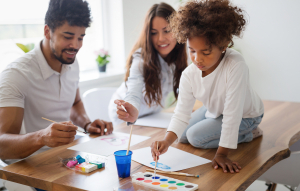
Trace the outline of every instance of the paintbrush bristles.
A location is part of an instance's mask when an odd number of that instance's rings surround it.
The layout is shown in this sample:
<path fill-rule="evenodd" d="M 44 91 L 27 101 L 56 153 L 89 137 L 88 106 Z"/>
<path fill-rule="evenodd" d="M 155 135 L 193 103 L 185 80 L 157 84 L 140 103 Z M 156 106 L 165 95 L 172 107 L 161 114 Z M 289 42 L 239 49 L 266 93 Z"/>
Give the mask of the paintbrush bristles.
<path fill-rule="evenodd" d="M 199 175 L 188 174 L 185 176 L 195 177 L 199 178 Z"/>

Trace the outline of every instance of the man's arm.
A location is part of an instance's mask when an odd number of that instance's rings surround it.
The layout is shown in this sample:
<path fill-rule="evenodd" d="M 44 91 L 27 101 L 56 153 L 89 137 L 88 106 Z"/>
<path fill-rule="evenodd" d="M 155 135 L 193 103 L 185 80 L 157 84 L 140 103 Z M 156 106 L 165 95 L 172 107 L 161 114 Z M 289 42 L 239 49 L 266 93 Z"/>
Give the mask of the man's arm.
<path fill-rule="evenodd" d="M 91 122 L 85 111 L 83 103 L 80 96 L 79 89 L 77 89 L 75 100 L 73 105 L 71 109 L 70 118 L 72 122 L 76 125 L 80 126 L 81 127 L 86 129 L 84 130 L 90 133 L 98 133 L 102 135 L 107 134 L 111 134 L 113 130 L 113 127 L 111 122 L 107 122 L 103 120 L 97 119 L 93 122 Z M 105 134 L 105 129 L 107 129 Z"/>
<path fill-rule="evenodd" d="M 30 133 L 23 135 L 19 135 L 21 129 L 24 112 L 24 108 L 14 107 L 5 107 L 0 109 L 0 159 L 17 159 L 24 158 L 35 152 L 35 151 L 39 149 L 44 145 L 42 145 L 37 133 Z"/>
<path fill-rule="evenodd" d="M 41 130 L 23 135 L 19 135 L 21 127 L 24 113 L 24 109 L 19 107 L 2 107 L 0 110 L 0 159 L 21 159 L 26 157 L 30 155 L 42 147 L 46 145 L 50 147 L 54 147 L 67 144 L 73 141 L 75 137 L 77 127 L 67 122 L 57 123 L 53 123 L 46 128 Z"/>

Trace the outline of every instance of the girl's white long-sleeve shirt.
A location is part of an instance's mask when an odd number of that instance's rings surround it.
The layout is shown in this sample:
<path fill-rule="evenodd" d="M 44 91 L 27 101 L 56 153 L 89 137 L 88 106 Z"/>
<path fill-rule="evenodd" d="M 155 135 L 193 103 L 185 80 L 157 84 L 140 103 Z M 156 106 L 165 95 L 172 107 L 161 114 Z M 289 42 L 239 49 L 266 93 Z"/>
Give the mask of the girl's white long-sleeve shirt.
<path fill-rule="evenodd" d="M 178 101 L 175 112 L 167 130 L 175 133 L 179 139 L 188 125 L 194 104 L 196 99 L 202 102 L 207 109 L 206 118 L 216 118 L 223 114 L 221 137 L 219 145 L 226 148 L 237 149 L 238 135 L 239 128 L 242 118 L 252 118 L 260 116 L 264 113 L 264 107 L 262 101 L 255 91 L 251 88 L 249 80 L 249 70 L 241 54 L 234 50 L 227 47 L 227 50 L 223 58 L 218 66 L 213 72 L 202 78 L 202 71 L 193 64 L 189 65 L 183 72 L 180 80 Z"/>

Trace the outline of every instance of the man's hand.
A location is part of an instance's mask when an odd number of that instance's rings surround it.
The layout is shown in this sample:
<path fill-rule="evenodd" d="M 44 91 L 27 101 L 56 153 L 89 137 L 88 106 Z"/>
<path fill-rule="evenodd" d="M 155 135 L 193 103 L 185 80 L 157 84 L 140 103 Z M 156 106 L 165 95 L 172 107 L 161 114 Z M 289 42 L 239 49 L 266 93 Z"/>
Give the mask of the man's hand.
<path fill-rule="evenodd" d="M 117 112 L 118 118 L 127 122 L 132 122 L 132 123 L 136 121 L 138 117 L 139 112 L 138 111 L 133 105 L 129 103 L 122 100 L 115 100 L 114 103 L 117 104 Z M 123 105 L 125 107 L 126 111 L 123 109 L 121 105 Z"/>
<path fill-rule="evenodd" d="M 233 162 L 227 157 L 229 148 L 225 148 L 220 146 L 219 147 L 215 156 L 213 160 L 212 161 L 212 166 L 214 169 L 218 169 L 219 166 L 222 167 L 223 170 L 226 174 L 228 170 L 232 173 L 236 172 L 238 173 L 241 168 L 241 167 L 237 162 Z"/>
<path fill-rule="evenodd" d="M 40 135 L 42 144 L 51 147 L 55 147 L 71 143 L 72 141 L 73 143 L 76 133 L 76 131 L 78 127 L 72 124 L 73 123 L 69 121 L 67 122 L 53 123 L 47 127 L 47 128 L 40 131 Z"/>
<path fill-rule="evenodd" d="M 101 134 L 101 136 L 103 135 L 107 135 L 111 134 L 113 130 L 113 126 L 111 122 L 107 122 L 103 120 L 97 119 L 95 121 L 90 124 L 86 127 L 86 131 L 89 133 L 94 133 Z M 106 132 L 105 130 L 106 128 Z"/>

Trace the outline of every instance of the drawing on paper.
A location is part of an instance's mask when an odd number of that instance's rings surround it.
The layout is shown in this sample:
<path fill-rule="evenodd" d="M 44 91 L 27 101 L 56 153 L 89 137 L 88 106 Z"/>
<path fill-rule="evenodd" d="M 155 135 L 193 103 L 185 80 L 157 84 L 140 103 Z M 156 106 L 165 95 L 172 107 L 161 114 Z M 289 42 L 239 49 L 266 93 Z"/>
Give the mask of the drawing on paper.
<path fill-rule="evenodd" d="M 126 136 L 122 137 L 117 137 L 103 138 L 99 140 L 102 140 L 108 143 L 113 146 L 118 146 L 123 145 L 127 142 L 125 141 L 128 140 L 128 137 L 124 137 Z"/>
<path fill-rule="evenodd" d="M 170 169 L 172 168 L 162 163 L 157 163 L 157 168 L 166 169 Z M 150 164 L 155 167 L 155 162 L 151 162 Z"/>

